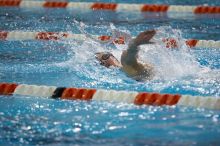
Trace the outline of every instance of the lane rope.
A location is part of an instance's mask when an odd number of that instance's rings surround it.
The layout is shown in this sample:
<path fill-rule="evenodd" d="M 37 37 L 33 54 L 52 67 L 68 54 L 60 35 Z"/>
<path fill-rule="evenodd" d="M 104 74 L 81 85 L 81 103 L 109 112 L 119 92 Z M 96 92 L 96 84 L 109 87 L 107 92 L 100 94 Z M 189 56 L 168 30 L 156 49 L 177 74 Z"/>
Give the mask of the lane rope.
<path fill-rule="evenodd" d="M 53 41 L 67 39 L 84 40 L 84 41 L 88 39 L 85 34 L 76 34 L 64 32 L 43 32 L 25 31 L 0 31 L 0 40 L 14 41 L 17 40 L 51 40 Z M 189 40 L 185 40 L 186 45 L 190 47 L 191 48 L 195 47 L 204 48 L 220 48 L 220 41 L 208 40 L 203 40 L 191 39 L 187 39 Z M 178 48 L 178 40 L 177 40 L 173 38 L 165 38 L 160 41 L 164 43 L 165 43 L 166 47 L 169 48 Z M 102 36 L 92 35 L 92 37 L 98 39 L 96 40 L 105 41 L 111 40 L 111 36 L 103 35 Z M 114 40 L 113 43 L 120 44 L 124 44 L 125 42 L 125 38 L 122 36 L 120 36 Z"/>
<path fill-rule="evenodd" d="M 142 92 L 126 91 L 106 90 L 98 89 L 76 88 L 57 87 L 53 86 L 42 86 L 34 85 L 20 84 L 20 85 L 12 83 L 0 83 L 0 95 L 19 95 L 30 96 L 50 98 L 58 99 L 75 100 L 81 100 L 90 101 L 88 100 L 104 101 L 117 102 L 128 103 L 138 105 L 142 105 L 165 106 L 171 106 L 175 105 L 197 107 L 212 109 L 220 109 L 220 97 L 211 97 L 193 96 L 189 95 L 169 94 L 154 93 Z"/>
<path fill-rule="evenodd" d="M 164 13 L 169 12 L 179 12 L 177 13 L 190 12 L 196 14 L 213 14 L 220 13 L 220 6 L 211 6 L 203 5 L 199 6 L 179 5 L 173 5 L 153 4 L 141 4 L 117 3 L 113 3 L 93 2 L 64 2 L 66 1 L 61 2 L 53 0 L 47 1 L 40 1 L 20 0 L 0 0 L 0 7 L 12 7 L 31 8 L 35 7 L 50 8 L 62 8 L 71 9 L 90 10 L 99 10 L 120 11 L 129 11 L 150 12 L 160 12 Z"/>

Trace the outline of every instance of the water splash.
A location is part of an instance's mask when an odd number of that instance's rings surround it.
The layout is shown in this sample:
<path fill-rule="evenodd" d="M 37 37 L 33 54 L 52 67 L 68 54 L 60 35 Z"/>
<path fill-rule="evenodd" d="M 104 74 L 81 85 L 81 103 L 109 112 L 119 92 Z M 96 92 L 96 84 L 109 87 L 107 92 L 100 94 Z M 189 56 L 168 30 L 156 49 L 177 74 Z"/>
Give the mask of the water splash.
<path fill-rule="evenodd" d="M 72 71 L 76 72 L 76 74 L 82 76 L 80 77 L 86 78 L 90 80 L 93 80 L 104 83 L 105 82 L 117 83 L 122 82 L 120 78 L 117 78 L 117 75 L 121 73 L 120 72 L 119 69 L 113 68 L 106 68 L 98 64 L 100 63 L 95 59 L 95 53 L 98 52 L 107 52 L 105 51 L 112 52 L 120 61 L 121 49 L 115 47 L 111 40 L 104 42 L 104 43 L 97 39 L 87 32 L 86 31 L 87 25 L 81 22 L 74 21 L 78 25 L 76 25 L 82 34 L 83 34 L 87 37 L 85 41 L 79 42 L 73 41 L 75 42 L 69 42 L 71 41 L 66 42 L 70 47 L 70 51 L 71 51 L 73 55 L 72 56 L 69 60 L 61 63 L 57 63 L 56 65 L 64 67 L 67 67 Z M 110 27 L 108 31 L 112 30 L 111 29 Z"/>
<path fill-rule="evenodd" d="M 141 59 L 145 62 L 149 62 L 154 65 L 156 72 L 156 78 L 154 79 L 170 80 L 182 78 L 182 77 L 193 76 L 202 71 L 203 70 L 201 66 L 196 60 L 196 59 L 189 49 L 186 45 L 184 39 L 182 38 L 181 31 L 179 30 L 173 29 L 170 27 L 161 27 L 157 29 L 157 33 L 154 38 L 153 40 L 156 44 L 145 45 L 141 47 L 140 56 Z M 165 38 L 172 38 L 178 41 L 178 48 L 174 49 L 170 49 L 166 47 L 166 45 L 162 40 Z"/>
<path fill-rule="evenodd" d="M 203 70 L 196 60 L 196 59 L 185 44 L 181 34 L 180 30 L 176 30 L 169 27 L 161 27 L 157 29 L 157 34 L 154 38 L 155 44 L 150 44 L 141 46 L 140 54 L 140 58 L 143 62 L 147 63 L 149 62 L 155 66 L 156 72 L 156 79 L 168 80 L 173 79 L 194 75 Z M 81 32 L 90 37 L 81 43 L 73 43 L 72 45 L 73 57 L 68 61 L 65 64 L 72 68 L 76 69 L 73 64 L 89 65 L 87 64 L 93 65 L 98 63 L 94 58 L 94 52 L 103 52 L 108 51 L 113 53 L 119 61 L 121 54 L 122 50 L 126 49 L 128 42 L 124 45 L 111 44 L 108 42 L 104 44 L 93 38 L 91 38 L 85 30 L 86 25 L 82 23 L 76 22 L 79 24 L 78 26 Z M 178 40 L 179 46 L 178 50 L 167 49 L 165 45 L 162 41 L 163 38 L 168 38 L 171 37 Z M 131 38 L 128 31 L 119 31 L 112 23 L 108 31 L 112 31 L 113 37 L 114 38 L 120 35 L 126 36 L 128 41 Z M 96 64 L 97 71 L 99 74 L 98 68 L 99 68 Z M 89 67 L 88 70 L 92 70 Z"/>
<path fill-rule="evenodd" d="M 156 74 L 153 80 L 139 83 L 129 78 L 119 68 L 106 68 L 100 65 L 93 55 L 97 52 L 101 52 L 110 51 L 119 61 L 122 51 L 126 49 L 128 42 L 123 45 L 115 44 L 107 42 L 105 43 L 101 43 L 93 38 L 90 38 L 88 33 L 85 31 L 89 26 L 79 22 L 78 28 L 82 30 L 80 31 L 89 37 L 85 40 L 80 42 L 74 41 L 65 42 L 70 46 L 70 50 L 72 55 L 69 60 L 58 64 L 59 66 L 66 67 L 77 76 L 84 80 L 84 79 L 95 86 L 113 89 L 128 89 L 132 88 L 133 90 L 142 91 L 142 90 L 164 92 L 177 92 L 181 91 L 185 93 L 193 93 L 205 95 L 220 95 L 219 88 L 215 85 L 218 81 L 219 75 L 215 73 L 220 71 L 217 70 L 213 71 L 209 67 L 200 65 L 193 51 L 186 46 L 185 41 L 182 36 L 181 31 L 167 26 L 157 28 L 157 33 L 153 40 L 154 44 L 149 44 L 140 46 L 139 59 L 145 63 L 149 63 L 153 64 L 156 71 Z M 113 38 L 121 34 L 129 35 L 129 31 L 116 28 L 112 23 L 106 31 L 109 35 L 113 36 Z M 174 38 L 178 43 L 178 48 L 172 49 L 167 48 L 165 43 L 161 40 L 164 38 Z M 112 35 L 108 33 L 112 31 Z"/>
<path fill-rule="evenodd" d="M 0 135 L 3 143 L 17 142 L 19 144 L 37 145 L 40 144 L 58 144 L 62 145 L 82 142 L 83 145 L 102 145 L 108 143 L 116 143 L 113 145 L 140 145 L 140 140 L 144 140 L 142 145 L 150 144 L 148 145 L 161 145 L 161 141 L 165 142 L 164 146 L 171 143 L 177 145 L 186 145 L 188 141 L 196 142 L 198 141 L 204 144 L 206 142 L 210 144 L 213 140 L 218 140 L 219 130 L 219 111 L 212 111 L 199 108 L 191 108 L 170 106 L 166 107 L 142 106 L 138 106 L 122 103 L 99 102 L 95 101 L 89 102 L 81 101 L 56 100 L 41 98 L 32 98 L 15 95 L 11 98 L 2 95 L 0 102 L 1 107 L 0 112 L 0 127 L 1 131 Z M 188 133 L 187 137 L 182 133 L 187 133 Z M 116 139 L 116 141 L 112 141 L 111 139 Z"/>

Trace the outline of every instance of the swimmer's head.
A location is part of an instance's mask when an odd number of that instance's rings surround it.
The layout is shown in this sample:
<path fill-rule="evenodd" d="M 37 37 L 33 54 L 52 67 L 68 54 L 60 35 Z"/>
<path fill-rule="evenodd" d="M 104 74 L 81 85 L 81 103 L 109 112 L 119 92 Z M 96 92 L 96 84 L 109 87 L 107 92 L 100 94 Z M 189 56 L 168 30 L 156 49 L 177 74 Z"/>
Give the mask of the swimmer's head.
<path fill-rule="evenodd" d="M 99 60 L 100 64 L 106 67 L 114 66 L 115 67 L 120 67 L 121 65 L 119 61 L 114 57 L 112 53 L 108 52 L 99 52 L 95 54 L 96 59 Z"/>

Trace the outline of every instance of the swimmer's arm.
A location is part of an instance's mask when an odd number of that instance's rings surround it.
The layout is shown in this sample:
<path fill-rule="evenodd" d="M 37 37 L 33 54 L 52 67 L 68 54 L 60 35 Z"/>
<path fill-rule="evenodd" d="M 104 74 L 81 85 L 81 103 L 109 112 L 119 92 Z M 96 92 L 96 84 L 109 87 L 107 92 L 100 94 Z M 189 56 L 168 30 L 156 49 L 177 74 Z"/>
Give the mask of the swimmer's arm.
<path fill-rule="evenodd" d="M 127 50 L 123 52 L 121 59 L 122 65 L 125 64 L 132 66 L 134 66 L 138 65 L 138 61 L 137 60 L 138 56 L 137 56 L 139 51 L 139 47 L 138 46 L 143 44 L 147 44 L 151 43 L 150 41 L 152 37 L 156 34 L 156 31 L 154 30 L 147 30 L 149 31 L 145 31 L 139 34 L 135 39 L 131 40 L 128 46 L 128 49 Z"/>

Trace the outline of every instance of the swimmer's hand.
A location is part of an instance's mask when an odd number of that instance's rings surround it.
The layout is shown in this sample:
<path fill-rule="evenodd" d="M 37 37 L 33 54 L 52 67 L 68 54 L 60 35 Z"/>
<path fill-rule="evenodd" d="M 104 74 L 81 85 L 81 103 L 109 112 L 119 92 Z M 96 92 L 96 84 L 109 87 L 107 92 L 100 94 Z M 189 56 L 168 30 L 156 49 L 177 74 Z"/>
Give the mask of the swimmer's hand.
<path fill-rule="evenodd" d="M 150 43 L 150 41 L 156 33 L 156 31 L 154 30 L 146 30 L 148 31 L 141 32 L 133 41 L 134 45 L 138 46 L 139 45 L 146 44 Z"/>

